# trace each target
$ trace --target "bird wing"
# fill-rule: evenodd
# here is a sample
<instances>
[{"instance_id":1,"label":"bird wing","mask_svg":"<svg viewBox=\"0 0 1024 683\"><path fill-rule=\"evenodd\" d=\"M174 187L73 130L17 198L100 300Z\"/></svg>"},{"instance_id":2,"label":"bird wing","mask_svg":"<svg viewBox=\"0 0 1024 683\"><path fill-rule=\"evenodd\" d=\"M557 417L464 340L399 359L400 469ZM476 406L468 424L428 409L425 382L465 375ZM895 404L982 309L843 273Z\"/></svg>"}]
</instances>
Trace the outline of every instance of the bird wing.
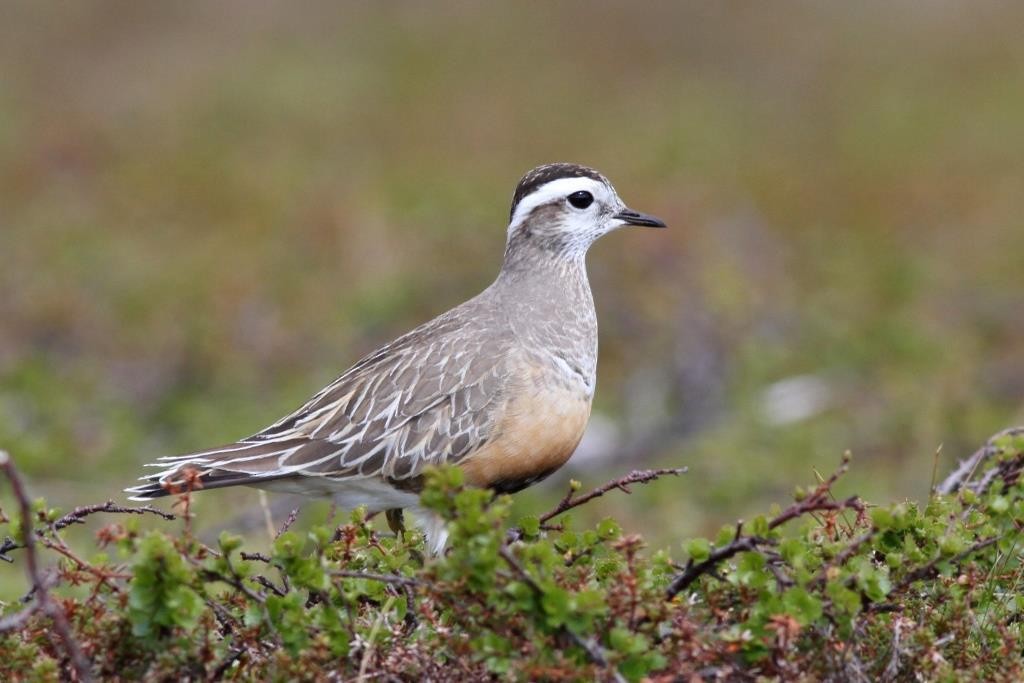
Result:
<instances>
[{"instance_id":1,"label":"bird wing","mask_svg":"<svg viewBox=\"0 0 1024 683\"><path fill-rule=\"evenodd\" d=\"M401 482L418 476L426 466L446 462L455 463L484 444L491 435L502 398L509 338L494 334L482 335L462 318L446 314L362 359L298 410L252 436L227 446L161 459L151 465L162 470L144 478L145 483L127 490L140 499L157 497L189 485L206 488L259 483L296 476L320 477L333 480L375 477Z\"/></svg>"}]
</instances>

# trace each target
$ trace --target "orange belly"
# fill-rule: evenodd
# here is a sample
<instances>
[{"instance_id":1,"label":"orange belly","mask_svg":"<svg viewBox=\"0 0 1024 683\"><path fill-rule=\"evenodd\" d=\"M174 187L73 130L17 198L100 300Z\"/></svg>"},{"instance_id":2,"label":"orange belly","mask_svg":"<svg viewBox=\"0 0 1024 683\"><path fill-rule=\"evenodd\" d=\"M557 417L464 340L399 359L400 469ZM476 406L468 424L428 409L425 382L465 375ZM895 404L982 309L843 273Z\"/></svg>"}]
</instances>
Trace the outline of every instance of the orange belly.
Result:
<instances>
[{"instance_id":1,"label":"orange belly","mask_svg":"<svg viewBox=\"0 0 1024 683\"><path fill-rule=\"evenodd\" d=\"M460 465L470 485L493 488L500 492L516 492L542 479L556 470L568 460L580 442L590 414L591 404L589 398L562 387L545 386L531 385L530 391L507 403L492 438L481 448L467 457Z\"/></svg>"}]
</instances>

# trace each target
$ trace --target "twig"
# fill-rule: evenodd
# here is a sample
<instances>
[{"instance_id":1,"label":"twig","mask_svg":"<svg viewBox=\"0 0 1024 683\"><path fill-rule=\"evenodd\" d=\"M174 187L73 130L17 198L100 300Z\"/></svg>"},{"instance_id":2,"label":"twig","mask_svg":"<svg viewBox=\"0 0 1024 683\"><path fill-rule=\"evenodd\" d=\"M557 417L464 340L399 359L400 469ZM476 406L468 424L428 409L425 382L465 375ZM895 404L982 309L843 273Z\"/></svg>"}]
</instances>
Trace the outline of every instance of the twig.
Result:
<instances>
[{"instance_id":1,"label":"twig","mask_svg":"<svg viewBox=\"0 0 1024 683\"><path fill-rule=\"evenodd\" d=\"M332 576L344 578L353 578L371 580L398 585L411 586L421 585L422 581L399 575L381 574L355 571L345 570L333 570L328 573Z\"/></svg>"},{"instance_id":2,"label":"twig","mask_svg":"<svg viewBox=\"0 0 1024 683\"><path fill-rule=\"evenodd\" d=\"M259 505L263 514L263 520L268 536L271 540L276 539L275 530L272 514L270 510L266 493L263 489L257 490Z\"/></svg>"},{"instance_id":3,"label":"twig","mask_svg":"<svg viewBox=\"0 0 1024 683\"><path fill-rule=\"evenodd\" d=\"M910 587L914 582L932 577L937 573L939 564L946 562L958 564L971 555L1001 540L1004 536L996 536L987 538L977 542L965 550L952 557L938 557L909 573L889 591L889 596L894 595ZM890 602L871 603L865 607L865 611L878 613L885 612L899 611L901 607Z\"/></svg>"},{"instance_id":4,"label":"twig","mask_svg":"<svg viewBox=\"0 0 1024 683\"><path fill-rule=\"evenodd\" d=\"M10 563L14 561L7 553L20 547L22 547L9 536L4 538L3 542L0 545L0 560Z\"/></svg>"},{"instance_id":5,"label":"twig","mask_svg":"<svg viewBox=\"0 0 1024 683\"><path fill-rule=\"evenodd\" d=\"M38 534L38 541L47 548L65 557L75 564L77 569L93 574L101 584L107 585L117 593L121 590L111 579L130 579L132 575L113 571L106 571L87 562L74 553L60 538L55 536L55 541L48 537Z\"/></svg>"},{"instance_id":6,"label":"twig","mask_svg":"<svg viewBox=\"0 0 1024 683\"><path fill-rule=\"evenodd\" d=\"M584 504L612 490L617 489L627 494L631 493L628 487L629 485L647 483L665 475L672 475L676 476L686 473L689 468L668 468L652 470L634 470L625 476L605 484L581 496L574 497L571 489L555 508L540 517L540 523L544 524L553 518L569 510Z\"/></svg>"},{"instance_id":7,"label":"twig","mask_svg":"<svg viewBox=\"0 0 1024 683\"><path fill-rule=\"evenodd\" d=\"M361 658L358 674L356 679L357 683L361 683L367 679L366 675L375 647L375 640L385 617L395 600L395 596L390 596L383 607L379 612L371 628L363 654Z\"/></svg>"},{"instance_id":8,"label":"twig","mask_svg":"<svg viewBox=\"0 0 1024 683\"><path fill-rule=\"evenodd\" d=\"M804 514L819 511L842 511L852 509L860 512L864 510L864 505L856 495L840 502L820 501L807 506L803 503L792 506L775 518L769 521L768 526L772 530Z\"/></svg>"},{"instance_id":9,"label":"twig","mask_svg":"<svg viewBox=\"0 0 1024 683\"><path fill-rule=\"evenodd\" d=\"M401 586L406 599L406 608L404 620L407 634L415 630L419 622L416 615L415 602L415 592L412 585L406 583Z\"/></svg>"},{"instance_id":10,"label":"twig","mask_svg":"<svg viewBox=\"0 0 1024 683\"><path fill-rule=\"evenodd\" d=\"M245 651L243 648L235 648L228 655L217 667L213 672L211 676L211 680L219 680L223 678L229 668L231 668L234 664Z\"/></svg>"},{"instance_id":11,"label":"twig","mask_svg":"<svg viewBox=\"0 0 1024 683\"><path fill-rule=\"evenodd\" d=\"M200 471L190 466L184 466L181 471L183 478L180 483L174 483L164 482L164 486L170 494L177 496L171 508L180 508L183 521L183 533L186 538L192 538L192 520L193 516L191 512L192 498L192 493L203 488L203 483Z\"/></svg>"},{"instance_id":12,"label":"twig","mask_svg":"<svg viewBox=\"0 0 1024 683\"><path fill-rule=\"evenodd\" d=\"M666 591L666 599L670 600L676 595L687 588L701 576L712 571L718 564L742 552L752 551L768 541L764 538L753 536L737 537L730 543L710 553L709 557L697 564L689 560L683 571L673 579Z\"/></svg>"},{"instance_id":13,"label":"twig","mask_svg":"<svg viewBox=\"0 0 1024 683\"><path fill-rule=\"evenodd\" d=\"M197 559L189 555L184 555L185 559L198 568L200 573L203 577L212 581L220 581L232 587L241 592L249 598L259 603L266 609L266 596L257 591L252 590L244 584L244 578L231 563L229 554L221 554L209 548L203 547L205 551L223 559L229 575L224 575L205 566ZM259 582L256 577L250 577L255 581Z\"/></svg>"},{"instance_id":14,"label":"twig","mask_svg":"<svg viewBox=\"0 0 1024 683\"><path fill-rule=\"evenodd\" d=\"M149 505L130 507L116 505L113 500L109 500L105 503L78 507L69 513L56 520L52 525L55 530L59 530L74 524L82 524L85 517L97 513L138 514L136 515L153 514L159 516L165 520L172 521L176 519L175 515L163 511Z\"/></svg>"},{"instance_id":15,"label":"twig","mask_svg":"<svg viewBox=\"0 0 1024 683\"><path fill-rule=\"evenodd\" d=\"M172 520L176 519L174 515L148 505L132 507L119 506L109 499L106 503L77 507L71 512L61 517L50 525L51 532L55 532L75 524L84 524L84 518L95 513L117 513L142 515L147 513L159 516L166 520ZM0 544L0 560L13 563L13 559L6 553L24 546L7 536ZM35 532L40 539L44 538L44 529L40 529ZM79 561L80 565L85 564Z\"/></svg>"},{"instance_id":16,"label":"twig","mask_svg":"<svg viewBox=\"0 0 1024 683\"><path fill-rule=\"evenodd\" d=\"M666 475L672 475L677 476L688 471L687 467L681 468L667 468L651 470L635 470L620 478L606 483L585 494L574 497L575 491L572 487L553 509L540 516L539 521L542 528L553 518L569 510L580 506L613 490L620 490L627 494L631 493L629 485L647 483ZM506 542L515 542L523 537L522 529L513 528L508 531Z\"/></svg>"},{"instance_id":17,"label":"twig","mask_svg":"<svg viewBox=\"0 0 1024 683\"><path fill-rule=\"evenodd\" d=\"M916 581L928 578L936 572L939 564L943 562L959 563L971 555L998 542L1003 537L1000 535L981 540L977 542L965 550L952 557L938 557L909 573L894 587L891 593L895 593L907 588Z\"/></svg>"},{"instance_id":18,"label":"twig","mask_svg":"<svg viewBox=\"0 0 1024 683\"><path fill-rule=\"evenodd\" d=\"M235 632L235 626L238 622L236 618L222 605L215 600L206 598L205 603L213 612L214 616L221 628L221 633L226 636Z\"/></svg>"},{"instance_id":19,"label":"twig","mask_svg":"<svg viewBox=\"0 0 1024 683\"><path fill-rule=\"evenodd\" d=\"M260 561L269 564L273 563L272 562L271 558L262 553L241 551L240 556L243 560L252 561Z\"/></svg>"},{"instance_id":20,"label":"twig","mask_svg":"<svg viewBox=\"0 0 1024 683\"><path fill-rule=\"evenodd\" d=\"M27 621L38 609L38 604L32 604L27 607L15 613L6 616L0 619L0 633L16 630L23 626Z\"/></svg>"},{"instance_id":21,"label":"twig","mask_svg":"<svg viewBox=\"0 0 1024 683\"><path fill-rule=\"evenodd\" d=\"M274 541L284 533L293 525L297 518L301 508L296 506L290 513L280 529L276 533L274 536Z\"/></svg>"},{"instance_id":22,"label":"twig","mask_svg":"<svg viewBox=\"0 0 1024 683\"><path fill-rule=\"evenodd\" d=\"M893 619L893 635L892 639L890 660L884 670L881 679L884 683L890 683L896 680L899 673L900 665L901 651L900 646L903 626L908 622L903 618L898 616Z\"/></svg>"},{"instance_id":23,"label":"twig","mask_svg":"<svg viewBox=\"0 0 1024 683\"><path fill-rule=\"evenodd\" d=\"M31 505L22 481L13 461L7 452L0 450L0 467L7 476L20 509L22 544L26 552L26 570L35 594L35 598L39 609L50 616L61 639L77 679L82 682L91 682L93 678L89 661L85 657L73 635L65 613L61 607L52 600L45 582L40 574L35 545L35 534L33 530Z\"/></svg>"},{"instance_id":24,"label":"twig","mask_svg":"<svg viewBox=\"0 0 1024 683\"><path fill-rule=\"evenodd\" d=\"M828 579L828 572L831 567L841 567L858 552L861 546L875 538L878 532L876 528L873 528L856 539L848 545L829 562L824 564L815 576L808 582L808 586L812 586L823 585Z\"/></svg>"},{"instance_id":25,"label":"twig","mask_svg":"<svg viewBox=\"0 0 1024 683\"><path fill-rule=\"evenodd\" d=\"M936 482L938 474L938 470L939 462L943 447L941 442L934 452L933 459L929 490L929 501L936 492Z\"/></svg>"},{"instance_id":26,"label":"twig","mask_svg":"<svg viewBox=\"0 0 1024 683\"><path fill-rule=\"evenodd\" d=\"M265 607L266 599L265 595L251 589L245 585L243 581L238 575L234 573L234 569L229 566L230 575L225 575L207 568L203 568L195 562L192 563L200 566L199 573L205 580L212 581L220 581L234 588L242 593L247 597Z\"/></svg>"},{"instance_id":27,"label":"twig","mask_svg":"<svg viewBox=\"0 0 1024 683\"><path fill-rule=\"evenodd\" d=\"M848 537L852 537L854 533L854 525L844 513L842 516L847 525L847 530ZM824 482L824 478L815 467L811 468L818 480L819 485ZM850 451L846 451L843 456L843 465L845 466L852 457ZM828 491L829 498L834 502L838 502L831 490L831 485ZM833 474L833 483L844 470L841 469Z\"/></svg>"},{"instance_id":28,"label":"twig","mask_svg":"<svg viewBox=\"0 0 1024 683\"><path fill-rule=\"evenodd\" d=\"M936 493L948 495L958 490L969 481L982 463L992 457L996 453L995 441L1008 436L1016 436L1024 434L1024 426L1018 426L1001 431L992 437L980 448L967 458L961 461L956 469L941 482L935 489Z\"/></svg>"},{"instance_id":29,"label":"twig","mask_svg":"<svg viewBox=\"0 0 1024 683\"><path fill-rule=\"evenodd\" d=\"M287 591L278 587L269 579L262 575L253 575L251 578L265 588L269 590L278 596L283 597L287 595Z\"/></svg>"}]
</instances>

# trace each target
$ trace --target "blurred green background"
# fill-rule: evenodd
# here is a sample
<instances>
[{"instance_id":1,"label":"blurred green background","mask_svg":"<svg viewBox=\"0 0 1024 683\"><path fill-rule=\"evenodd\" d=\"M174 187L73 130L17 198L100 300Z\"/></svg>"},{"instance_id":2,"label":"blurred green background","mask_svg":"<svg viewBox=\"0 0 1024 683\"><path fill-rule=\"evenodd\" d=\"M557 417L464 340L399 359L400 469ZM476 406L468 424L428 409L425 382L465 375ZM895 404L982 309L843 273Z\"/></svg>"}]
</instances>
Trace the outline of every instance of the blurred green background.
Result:
<instances>
[{"instance_id":1,"label":"blurred green background","mask_svg":"<svg viewBox=\"0 0 1024 683\"><path fill-rule=\"evenodd\" d=\"M594 427L569 467L517 499L523 511L550 507L572 476L591 486L636 467L688 465L689 475L600 501L585 514L614 516L660 546L764 509L853 451L854 471L841 488L877 500L926 496L938 448L940 473L995 431L1024 417L1024 5L954 3L565 3L294 3L238 2L6 3L0 33L0 438L29 478L34 492L65 508L120 497L148 460L246 436L291 410L367 351L472 295L489 283L500 265L510 193L521 174L539 163L569 159L604 170L630 206L666 218L670 231L622 231L597 244L588 261L602 328ZM205 493L195 500L201 526L263 529L255 491Z\"/></svg>"}]
</instances>

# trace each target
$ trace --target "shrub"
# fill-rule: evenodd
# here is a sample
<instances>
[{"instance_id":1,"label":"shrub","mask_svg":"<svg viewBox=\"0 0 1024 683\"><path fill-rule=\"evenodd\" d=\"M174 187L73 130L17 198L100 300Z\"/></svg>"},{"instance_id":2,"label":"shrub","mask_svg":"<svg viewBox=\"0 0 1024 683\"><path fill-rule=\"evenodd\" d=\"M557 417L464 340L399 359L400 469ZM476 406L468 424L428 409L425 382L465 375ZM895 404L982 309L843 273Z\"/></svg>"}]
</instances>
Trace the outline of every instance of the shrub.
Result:
<instances>
[{"instance_id":1,"label":"shrub","mask_svg":"<svg viewBox=\"0 0 1024 683\"><path fill-rule=\"evenodd\" d=\"M325 678L403 680L640 680L779 679L880 680L1018 680L1022 679L1020 526L1024 519L1024 490L1018 476L1024 464L1024 429L999 434L941 484L928 502L872 506L855 497L836 501L831 489L849 463L821 482L797 490L790 506L724 529L716 537L685 540L680 554L645 548L643 540L608 519L591 528L574 528L570 512L605 493L649 481L677 470L636 472L583 495L575 484L556 508L544 515L511 521L508 498L464 486L458 469L432 471L422 501L450 523L449 552L438 559L424 559L419 533L380 534L358 510L341 526L316 525L303 534L284 528L267 554L245 552L241 538L223 533L216 547L204 546L190 531L187 514L158 531L139 532L140 515L171 516L148 507L126 508L109 503L80 508L65 516L29 502L11 461L2 461L20 504L19 514L2 517L10 533L0 557L24 562L35 587L26 606L9 605L0 621L0 677L7 681L71 678L280 680ZM82 560L61 538L62 529L96 514L128 515L97 531L98 557Z\"/></svg>"}]
</instances>

